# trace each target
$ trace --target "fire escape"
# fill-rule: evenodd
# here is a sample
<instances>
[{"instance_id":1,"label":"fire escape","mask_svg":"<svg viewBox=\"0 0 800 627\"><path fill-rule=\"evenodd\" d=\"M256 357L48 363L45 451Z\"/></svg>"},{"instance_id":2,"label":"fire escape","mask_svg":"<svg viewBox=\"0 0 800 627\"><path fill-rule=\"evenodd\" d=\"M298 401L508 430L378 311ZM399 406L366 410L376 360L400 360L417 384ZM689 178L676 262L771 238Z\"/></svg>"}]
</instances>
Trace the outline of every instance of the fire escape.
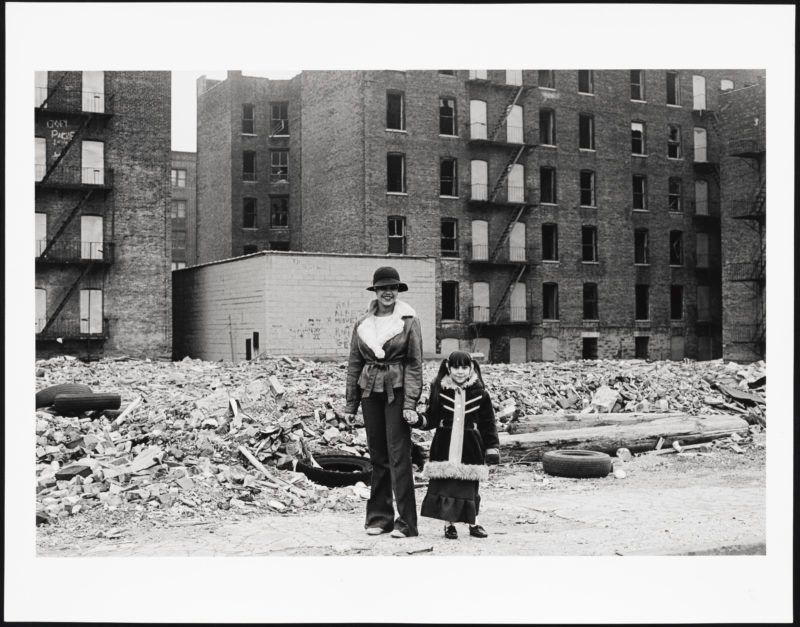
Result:
<instances>
[{"instance_id":1,"label":"fire escape","mask_svg":"<svg viewBox=\"0 0 800 627\"><path fill-rule=\"evenodd\" d=\"M758 187L750 198L736 200L732 201L732 218L746 225L754 232L758 243L754 258L748 261L731 263L728 268L729 281L743 283L751 289L755 306L755 318L752 323L733 326L731 336L732 342L751 344L760 358L765 357L766 341L766 314L765 309L766 293L766 247L765 243L766 219L766 184L764 168L765 148L764 142L756 138L736 138L728 142L728 155L743 159L758 174Z\"/></svg>"},{"instance_id":2,"label":"fire escape","mask_svg":"<svg viewBox=\"0 0 800 627\"><path fill-rule=\"evenodd\" d=\"M500 325L530 325L530 307L507 307L514 288L524 277L533 262L532 251L524 244L520 246L511 246L511 236L516 224L524 224L524 219L530 207L535 204L532 191L526 189L523 181L521 187L510 185L509 177L514 169L536 145L532 140L532 134L524 134L523 128L514 129L518 132L513 138L508 125L510 115L526 89L524 85L514 86L503 110L486 138L472 136L469 143L475 147L486 147L500 152L505 158L505 164L489 188L482 189L473 185L473 192L468 203L471 208L509 208L511 212L499 237L486 245L472 243L469 261L471 266L510 270L499 299L493 307L473 306L469 322L474 332L473 345L487 328L495 328ZM512 87L503 85L493 84L497 87ZM501 136L506 127L506 137Z\"/></svg>"},{"instance_id":3,"label":"fire escape","mask_svg":"<svg viewBox=\"0 0 800 627\"><path fill-rule=\"evenodd\" d=\"M46 238L36 241L36 269L58 268L58 273L46 273L48 291L57 285L63 289L55 298L47 298L53 305L47 307L44 317L36 320L36 341L77 339L100 340L107 338L107 326L104 316L99 320L77 316L66 320L61 314L86 279L88 287L104 287L105 275L114 260L114 229L113 170L103 167L83 167L79 146L81 140L97 136L113 116L113 95L69 88L65 80L71 72L61 72L56 81L47 87L37 88L46 93L37 94L35 113L37 127L62 128L56 124L48 124L51 120L68 121L68 138L65 144L45 158L43 163L35 163L37 211L42 207L51 208L54 200L71 199L66 210L58 212L59 219L53 231L48 228ZM69 226L90 207L92 217L100 213L101 229L99 236L93 236L93 241L84 241L83 234L77 239L66 238ZM78 161L80 166L66 165ZM48 217L56 215L47 211Z\"/></svg>"}]
</instances>

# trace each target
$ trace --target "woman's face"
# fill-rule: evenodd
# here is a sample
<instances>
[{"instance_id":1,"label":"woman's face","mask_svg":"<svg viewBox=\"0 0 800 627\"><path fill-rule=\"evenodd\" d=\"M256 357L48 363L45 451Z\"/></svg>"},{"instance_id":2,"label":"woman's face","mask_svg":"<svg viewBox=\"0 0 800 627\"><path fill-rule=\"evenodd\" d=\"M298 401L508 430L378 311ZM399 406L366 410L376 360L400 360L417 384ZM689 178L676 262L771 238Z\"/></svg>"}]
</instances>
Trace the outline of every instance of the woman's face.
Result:
<instances>
[{"instance_id":1,"label":"woman's face","mask_svg":"<svg viewBox=\"0 0 800 627\"><path fill-rule=\"evenodd\" d=\"M468 365L463 366L459 365L457 366L450 366L449 369L451 378L457 385L461 385L467 381L472 371L472 367Z\"/></svg>"},{"instance_id":2,"label":"woman's face","mask_svg":"<svg viewBox=\"0 0 800 627\"><path fill-rule=\"evenodd\" d=\"M395 303L398 294L399 286L397 285L386 286L376 287L375 290L379 304L384 308L391 308Z\"/></svg>"}]
</instances>

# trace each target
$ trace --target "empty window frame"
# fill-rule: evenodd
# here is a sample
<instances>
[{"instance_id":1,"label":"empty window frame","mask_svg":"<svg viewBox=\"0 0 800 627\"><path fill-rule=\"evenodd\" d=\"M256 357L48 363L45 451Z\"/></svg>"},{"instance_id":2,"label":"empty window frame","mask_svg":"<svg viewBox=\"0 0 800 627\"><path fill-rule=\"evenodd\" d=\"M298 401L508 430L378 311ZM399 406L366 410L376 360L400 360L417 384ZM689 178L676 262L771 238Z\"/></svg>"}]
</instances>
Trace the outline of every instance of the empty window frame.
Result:
<instances>
[{"instance_id":1,"label":"empty window frame","mask_svg":"<svg viewBox=\"0 0 800 627\"><path fill-rule=\"evenodd\" d=\"M699 111L705 110L707 108L706 103L706 80L704 76L700 75L693 75L692 79L693 93L693 109Z\"/></svg>"},{"instance_id":2,"label":"empty window frame","mask_svg":"<svg viewBox=\"0 0 800 627\"><path fill-rule=\"evenodd\" d=\"M81 236L81 259L103 259L104 225L103 217L95 215L82 215L80 220Z\"/></svg>"},{"instance_id":3,"label":"empty window frame","mask_svg":"<svg viewBox=\"0 0 800 627\"><path fill-rule=\"evenodd\" d=\"M523 108L519 105L512 105L508 111L508 115L506 119L506 138L509 143L524 143L523 120Z\"/></svg>"},{"instance_id":4,"label":"empty window frame","mask_svg":"<svg viewBox=\"0 0 800 627\"><path fill-rule=\"evenodd\" d=\"M734 88L734 81L733 81L729 79L721 79L720 84L720 91L724 91L733 90Z\"/></svg>"},{"instance_id":5,"label":"empty window frame","mask_svg":"<svg viewBox=\"0 0 800 627\"><path fill-rule=\"evenodd\" d=\"M35 107L39 107L47 100L48 94L48 71L34 71L35 85Z\"/></svg>"},{"instance_id":6,"label":"empty window frame","mask_svg":"<svg viewBox=\"0 0 800 627\"><path fill-rule=\"evenodd\" d=\"M578 93L593 94L594 92L593 75L593 71L589 70L578 70Z\"/></svg>"},{"instance_id":7,"label":"empty window frame","mask_svg":"<svg viewBox=\"0 0 800 627\"><path fill-rule=\"evenodd\" d=\"M288 183L289 154L289 150L273 150L270 154L271 163L270 176L270 180L272 184Z\"/></svg>"},{"instance_id":8,"label":"empty window frame","mask_svg":"<svg viewBox=\"0 0 800 627\"><path fill-rule=\"evenodd\" d=\"M174 187L186 187L186 169L171 169L171 185Z\"/></svg>"},{"instance_id":9,"label":"empty window frame","mask_svg":"<svg viewBox=\"0 0 800 627\"><path fill-rule=\"evenodd\" d=\"M643 122L631 122L631 150L633 155L646 155L645 126Z\"/></svg>"},{"instance_id":10,"label":"empty window frame","mask_svg":"<svg viewBox=\"0 0 800 627\"><path fill-rule=\"evenodd\" d=\"M387 153L387 192L394 193L406 193L405 170L405 155L402 153L390 153Z\"/></svg>"},{"instance_id":11,"label":"empty window frame","mask_svg":"<svg viewBox=\"0 0 800 627\"><path fill-rule=\"evenodd\" d=\"M186 262L184 261L172 261L171 264L171 270L175 270L182 269L186 267Z\"/></svg>"},{"instance_id":12,"label":"empty window frame","mask_svg":"<svg viewBox=\"0 0 800 627\"><path fill-rule=\"evenodd\" d=\"M388 216L388 227L387 231L388 237L388 253L393 254L405 254L406 250L405 218L401 216Z\"/></svg>"},{"instance_id":13,"label":"empty window frame","mask_svg":"<svg viewBox=\"0 0 800 627\"><path fill-rule=\"evenodd\" d=\"M257 200L254 198L243 198L242 213L242 228L249 229L256 229L258 225L257 222Z\"/></svg>"},{"instance_id":14,"label":"empty window frame","mask_svg":"<svg viewBox=\"0 0 800 627\"><path fill-rule=\"evenodd\" d=\"M596 206L595 177L595 172L590 170L582 170L579 174L580 200L580 206L591 207Z\"/></svg>"},{"instance_id":15,"label":"empty window frame","mask_svg":"<svg viewBox=\"0 0 800 627\"><path fill-rule=\"evenodd\" d=\"M558 261L558 228L557 224L550 223L542 224L542 259L545 261Z\"/></svg>"},{"instance_id":16,"label":"empty window frame","mask_svg":"<svg viewBox=\"0 0 800 627\"><path fill-rule=\"evenodd\" d=\"M270 241L269 244L269 249L272 250L285 251L289 251L290 247L289 242L285 241Z\"/></svg>"},{"instance_id":17,"label":"empty window frame","mask_svg":"<svg viewBox=\"0 0 800 627\"><path fill-rule=\"evenodd\" d=\"M255 134L254 104L242 104L242 128L241 132L244 134Z\"/></svg>"},{"instance_id":18,"label":"empty window frame","mask_svg":"<svg viewBox=\"0 0 800 627\"><path fill-rule=\"evenodd\" d=\"M598 337L582 337L582 359L595 360L598 358Z\"/></svg>"},{"instance_id":19,"label":"empty window frame","mask_svg":"<svg viewBox=\"0 0 800 627\"><path fill-rule=\"evenodd\" d=\"M453 158L446 158L441 160L440 165L440 196L453 197L458 197L457 165L457 160Z\"/></svg>"},{"instance_id":20,"label":"empty window frame","mask_svg":"<svg viewBox=\"0 0 800 627\"><path fill-rule=\"evenodd\" d=\"M598 287L596 283L583 283L583 320L599 320L598 303Z\"/></svg>"},{"instance_id":21,"label":"empty window frame","mask_svg":"<svg viewBox=\"0 0 800 627\"><path fill-rule=\"evenodd\" d=\"M37 212L35 214L35 231L36 257L40 256L47 244L47 213Z\"/></svg>"},{"instance_id":22,"label":"empty window frame","mask_svg":"<svg viewBox=\"0 0 800 627\"><path fill-rule=\"evenodd\" d=\"M666 104L680 106L680 89L679 76L678 72L672 71L668 71L666 74Z\"/></svg>"},{"instance_id":23,"label":"empty window frame","mask_svg":"<svg viewBox=\"0 0 800 627\"><path fill-rule=\"evenodd\" d=\"M242 181L256 181L256 151L243 151L242 156L243 159Z\"/></svg>"},{"instance_id":24,"label":"empty window frame","mask_svg":"<svg viewBox=\"0 0 800 627\"><path fill-rule=\"evenodd\" d=\"M257 245L253 244L247 244L243 245L243 255L247 255L257 253L258 249Z\"/></svg>"},{"instance_id":25,"label":"empty window frame","mask_svg":"<svg viewBox=\"0 0 800 627\"><path fill-rule=\"evenodd\" d=\"M542 203L557 204L557 184L556 169L549 166L542 166L540 169L540 202Z\"/></svg>"},{"instance_id":26,"label":"empty window frame","mask_svg":"<svg viewBox=\"0 0 800 627\"><path fill-rule=\"evenodd\" d=\"M442 218L440 227L441 235L440 241L441 255L444 257L459 257L458 238L458 223L456 219L450 218Z\"/></svg>"},{"instance_id":27,"label":"empty window frame","mask_svg":"<svg viewBox=\"0 0 800 627\"><path fill-rule=\"evenodd\" d=\"M488 197L488 162L481 160L471 160L471 200L486 200Z\"/></svg>"},{"instance_id":28,"label":"empty window frame","mask_svg":"<svg viewBox=\"0 0 800 627\"><path fill-rule=\"evenodd\" d=\"M649 356L649 336L637 336L634 338L635 344L635 359L647 359Z\"/></svg>"},{"instance_id":29,"label":"empty window frame","mask_svg":"<svg viewBox=\"0 0 800 627\"><path fill-rule=\"evenodd\" d=\"M288 228L289 224L289 212L288 205L290 200L286 197L270 197L270 226L273 228Z\"/></svg>"},{"instance_id":30,"label":"empty window frame","mask_svg":"<svg viewBox=\"0 0 800 627\"><path fill-rule=\"evenodd\" d=\"M582 226L582 262L598 262L597 226Z\"/></svg>"},{"instance_id":31,"label":"empty window frame","mask_svg":"<svg viewBox=\"0 0 800 627\"><path fill-rule=\"evenodd\" d=\"M443 281L441 285L442 293L442 320L459 320L459 283L455 281Z\"/></svg>"},{"instance_id":32,"label":"empty window frame","mask_svg":"<svg viewBox=\"0 0 800 627\"><path fill-rule=\"evenodd\" d=\"M683 207L682 180L677 177L670 177L668 181L668 210L671 212L683 212Z\"/></svg>"},{"instance_id":33,"label":"empty window frame","mask_svg":"<svg viewBox=\"0 0 800 627\"><path fill-rule=\"evenodd\" d=\"M669 233L670 240L669 253L669 261L670 265L678 266L682 266L684 262L683 233L680 231L674 230Z\"/></svg>"},{"instance_id":34,"label":"empty window frame","mask_svg":"<svg viewBox=\"0 0 800 627\"><path fill-rule=\"evenodd\" d=\"M35 181L41 181L46 173L47 165L46 152L47 154L47 140L43 137L35 137Z\"/></svg>"},{"instance_id":35,"label":"empty window frame","mask_svg":"<svg viewBox=\"0 0 800 627\"><path fill-rule=\"evenodd\" d=\"M645 175L636 174L632 176L632 208L635 210L647 210L647 180Z\"/></svg>"},{"instance_id":36,"label":"empty window frame","mask_svg":"<svg viewBox=\"0 0 800 627\"><path fill-rule=\"evenodd\" d=\"M635 284L635 320L649 320L650 309L649 304L649 285L643 284Z\"/></svg>"},{"instance_id":37,"label":"empty window frame","mask_svg":"<svg viewBox=\"0 0 800 627\"><path fill-rule=\"evenodd\" d=\"M284 102L275 102L271 104L271 136L289 136L288 103Z\"/></svg>"},{"instance_id":38,"label":"empty window frame","mask_svg":"<svg viewBox=\"0 0 800 627\"><path fill-rule=\"evenodd\" d=\"M555 111L551 109L541 109L539 113L539 134L540 144L556 146L556 128Z\"/></svg>"},{"instance_id":39,"label":"empty window frame","mask_svg":"<svg viewBox=\"0 0 800 627\"><path fill-rule=\"evenodd\" d=\"M456 102L454 98L443 97L439 99L439 131L440 135L457 136Z\"/></svg>"},{"instance_id":40,"label":"empty window frame","mask_svg":"<svg viewBox=\"0 0 800 627\"><path fill-rule=\"evenodd\" d=\"M594 150L595 148L594 133L594 116L587 113L579 113L579 149Z\"/></svg>"},{"instance_id":41,"label":"empty window frame","mask_svg":"<svg viewBox=\"0 0 800 627\"><path fill-rule=\"evenodd\" d=\"M43 288L35 288L35 329L36 333L40 333L43 329L47 321L47 291Z\"/></svg>"},{"instance_id":42,"label":"empty window frame","mask_svg":"<svg viewBox=\"0 0 800 627\"><path fill-rule=\"evenodd\" d=\"M543 307L543 320L559 320L558 295L558 283L543 283L542 299Z\"/></svg>"},{"instance_id":43,"label":"empty window frame","mask_svg":"<svg viewBox=\"0 0 800 627\"><path fill-rule=\"evenodd\" d=\"M540 88L544 88L555 89L555 74L553 70L538 70L537 75L537 83Z\"/></svg>"},{"instance_id":44,"label":"empty window frame","mask_svg":"<svg viewBox=\"0 0 800 627\"><path fill-rule=\"evenodd\" d=\"M185 255L187 236L185 231L172 231L172 247L173 257L184 257Z\"/></svg>"},{"instance_id":45,"label":"empty window frame","mask_svg":"<svg viewBox=\"0 0 800 627\"><path fill-rule=\"evenodd\" d=\"M670 320L683 320L683 298L684 290L682 285L670 285Z\"/></svg>"},{"instance_id":46,"label":"empty window frame","mask_svg":"<svg viewBox=\"0 0 800 627\"><path fill-rule=\"evenodd\" d=\"M104 105L105 77L103 71L82 71L82 110L90 112L99 113L104 112Z\"/></svg>"},{"instance_id":47,"label":"empty window frame","mask_svg":"<svg viewBox=\"0 0 800 627\"><path fill-rule=\"evenodd\" d=\"M187 200L173 200L171 204L171 208L170 217L174 219L186 218L186 214Z\"/></svg>"},{"instance_id":48,"label":"empty window frame","mask_svg":"<svg viewBox=\"0 0 800 627\"><path fill-rule=\"evenodd\" d=\"M645 101L645 72L642 70L630 70L630 94L631 100L641 101Z\"/></svg>"},{"instance_id":49,"label":"empty window frame","mask_svg":"<svg viewBox=\"0 0 800 627\"><path fill-rule=\"evenodd\" d=\"M469 80L487 80L487 70L469 70Z\"/></svg>"},{"instance_id":50,"label":"empty window frame","mask_svg":"<svg viewBox=\"0 0 800 627\"><path fill-rule=\"evenodd\" d=\"M682 158L681 135L681 129L679 125L669 124L667 128L668 132L667 143L667 157L673 159L678 159Z\"/></svg>"},{"instance_id":51,"label":"empty window frame","mask_svg":"<svg viewBox=\"0 0 800 627\"><path fill-rule=\"evenodd\" d=\"M641 228L634 231L634 263L646 265L649 264L649 230Z\"/></svg>"},{"instance_id":52,"label":"empty window frame","mask_svg":"<svg viewBox=\"0 0 800 627\"><path fill-rule=\"evenodd\" d=\"M386 98L386 128L390 130L405 130L404 92L400 91L387 91Z\"/></svg>"},{"instance_id":53,"label":"empty window frame","mask_svg":"<svg viewBox=\"0 0 800 627\"><path fill-rule=\"evenodd\" d=\"M522 70L506 70L506 84L519 86L522 85Z\"/></svg>"}]
</instances>

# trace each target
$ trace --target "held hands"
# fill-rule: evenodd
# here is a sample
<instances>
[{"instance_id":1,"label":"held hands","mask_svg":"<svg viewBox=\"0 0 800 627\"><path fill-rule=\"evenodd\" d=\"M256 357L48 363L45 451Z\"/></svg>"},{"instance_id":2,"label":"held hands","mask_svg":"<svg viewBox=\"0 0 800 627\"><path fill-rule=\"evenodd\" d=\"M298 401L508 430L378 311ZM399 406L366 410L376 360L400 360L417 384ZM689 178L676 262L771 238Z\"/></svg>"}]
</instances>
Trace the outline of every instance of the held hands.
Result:
<instances>
[{"instance_id":1,"label":"held hands","mask_svg":"<svg viewBox=\"0 0 800 627\"><path fill-rule=\"evenodd\" d=\"M412 426L418 423L418 416L416 411L409 409L403 409L403 416L405 420L408 424Z\"/></svg>"}]
</instances>

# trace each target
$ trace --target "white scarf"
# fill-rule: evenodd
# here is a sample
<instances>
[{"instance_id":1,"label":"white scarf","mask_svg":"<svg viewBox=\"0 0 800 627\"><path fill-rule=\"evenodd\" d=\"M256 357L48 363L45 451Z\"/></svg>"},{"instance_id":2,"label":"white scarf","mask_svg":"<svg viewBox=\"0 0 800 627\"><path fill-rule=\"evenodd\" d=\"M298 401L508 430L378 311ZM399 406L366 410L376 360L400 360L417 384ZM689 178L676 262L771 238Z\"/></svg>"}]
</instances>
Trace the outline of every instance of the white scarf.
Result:
<instances>
[{"instance_id":1,"label":"white scarf","mask_svg":"<svg viewBox=\"0 0 800 627\"><path fill-rule=\"evenodd\" d=\"M377 311L377 301L373 301L370 305L370 309L373 313L364 319L358 327L357 331L360 338L372 351L377 359L382 359L386 356L382 346L390 339L403 331L404 325L402 318L406 316L415 316L416 314L413 308L403 301L396 300L393 312L389 317L391 321L387 324L382 326L380 333L377 329L374 312Z\"/></svg>"}]
</instances>

